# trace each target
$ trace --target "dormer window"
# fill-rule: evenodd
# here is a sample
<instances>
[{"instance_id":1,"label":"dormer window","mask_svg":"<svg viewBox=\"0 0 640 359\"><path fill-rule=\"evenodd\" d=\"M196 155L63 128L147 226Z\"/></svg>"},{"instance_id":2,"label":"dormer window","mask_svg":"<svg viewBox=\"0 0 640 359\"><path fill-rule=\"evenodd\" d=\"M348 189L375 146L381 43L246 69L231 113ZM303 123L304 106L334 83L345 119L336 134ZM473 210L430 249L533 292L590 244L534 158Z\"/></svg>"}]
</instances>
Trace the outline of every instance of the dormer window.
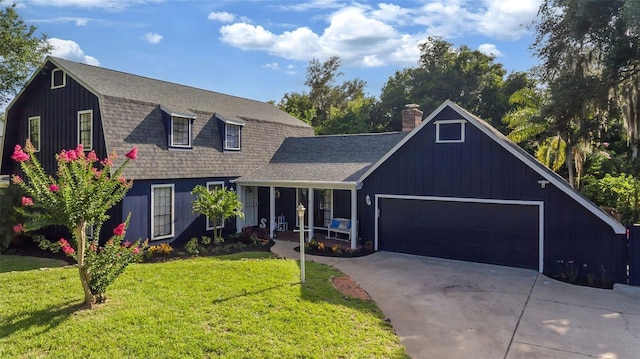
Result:
<instances>
[{"instance_id":1,"label":"dormer window","mask_svg":"<svg viewBox=\"0 0 640 359\"><path fill-rule=\"evenodd\" d=\"M242 126L235 124L227 123L225 126L225 150L241 150L241 130Z\"/></svg>"},{"instance_id":2,"label":"dormer window","mask_svg":"<svg viewBox=\"0 0 640 359\"><path fill-rule=\"evenodd\" d=\"M223 149L226 151L240 151L242 147L242 129L245 123L237 119L229 119L222 116L218 114L214 115L219 121L219 129L222 137Z\"/></svg>"},{"instance_id":3,"label":"dormer window","mask_svg":"<svg viewBox=\"0 0 640 359\"><path fill-rule=\"evenodd\" d=\"M461 143L465 141L465 120L444 120L435 122L436 130L436 143Z\"/></svg>"},{"instance_id":4,"label":"dormer window","mask_svg":"<svg viewBox=\"0 0 640 359\"><path fill-rule=\"evenodd\" d=\"M175 115L171 117L171 146L175 147L179 147L192 148L192 120L191 118L176 116Z\"/></svg>"},{"instance_id":5,"label":"dormer window","mask_svg":"<svg viewBox=\"0 0 640 359\"><path fill-rule=\"evenodd\" d=\"M66 75L64 71L58 68L56 68L51 71L51 89L53 89L62 88L66 86Z\"/></svg>"}]
</instances>

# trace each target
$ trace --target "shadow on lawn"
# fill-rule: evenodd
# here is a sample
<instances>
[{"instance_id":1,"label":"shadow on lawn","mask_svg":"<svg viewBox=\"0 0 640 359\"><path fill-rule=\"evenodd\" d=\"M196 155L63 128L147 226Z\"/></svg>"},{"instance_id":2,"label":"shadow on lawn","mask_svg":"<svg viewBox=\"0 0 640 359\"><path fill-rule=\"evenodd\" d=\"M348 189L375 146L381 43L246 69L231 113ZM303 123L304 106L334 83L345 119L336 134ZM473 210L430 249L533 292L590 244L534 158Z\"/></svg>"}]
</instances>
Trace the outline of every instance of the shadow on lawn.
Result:
<instances>
[{"instance_id":1,"label":"shadow on lawn","mask_svg":"<svg viewBox=\"0 0 640 359\"><path fill-rule=\"evenodd\" d=\"M281 284L257 290L251 291L243 290L243 293L217 299L212 302L214 304L222 303L231 300L239 298L263 293L288 286L292 286L299 285L299 283L284 283L286 284Z\"/></svg>"},{"instance_id":2,"label":"shadow on lawn","mask_svg":"<svg viewBox=\"0 0 640 359\"><path fill-rule=\"evenodd\" d=\"M35 331L28 334L31 337L45 333L61 324L75 312L83 307L83 303L79 303L71 300L64 303L53 305L41 310L35 311L30 310L21 312L8 317L0 323L0 338L4 338L14 333L22 331L28 331L32 328L39 328Z\"/></svg>"}]
</instances>

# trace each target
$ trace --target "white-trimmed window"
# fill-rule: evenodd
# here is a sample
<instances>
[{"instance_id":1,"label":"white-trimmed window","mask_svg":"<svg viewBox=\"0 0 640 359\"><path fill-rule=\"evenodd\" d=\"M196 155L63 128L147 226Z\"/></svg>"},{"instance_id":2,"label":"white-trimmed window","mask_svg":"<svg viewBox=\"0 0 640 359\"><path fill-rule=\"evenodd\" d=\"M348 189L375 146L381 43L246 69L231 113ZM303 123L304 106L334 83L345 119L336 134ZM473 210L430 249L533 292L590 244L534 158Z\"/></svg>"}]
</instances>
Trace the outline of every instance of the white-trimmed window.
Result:
<instances>
[{"instance_id":1,"label":"white-trimmed window","mask_svg":"<svg viewBox=\"0 0 640 359\"><path fill-rule=\"evenodd\" d=\"M217 223L213 223L207 215L206 220L206 229L209 230L224 228L224 222L222 219L218 219ZM207 182L207 188L209 191L213 191L217 189L221 189L225 186L223 181L216 181L214 182Z\"/></svg>"},{"instance_id":2,"label":"white-trimmed window","mask_svg":"<svg viewBox=\"0 0 640 359\"><path fill-rule=\"evenodd\" d=\"M436 143L460 143L465 141L465 128L466 120L442 120L435 122L436 130Z\"/></svg>"},{"instance_id":3,"label":"white-trimmed window","mask_svg":"<svg viewBox=\"0 0 640 359\"><path fill-rule=\"evenodd\" d=\"M151 239L154 240L169 238L174 236L174 184L163 184L161 185L151 185Z\"/></svg>"},{"instance_id":4,"label":"white-trimmed window","mask_svg":"<svg viewBox=\"0 0 640 359\"><path fill-rule=\"evenodd\" d=\"M171 116L171 147L180 147L191 148L192 146L191 142L192 134L192 119L187 117Z\"/></svg>"},{"instance_id":5,"label":"white-trimmed window","mask_svg":"<svg viewBox=\"0 0 640 359\"><path fill-rule=\"evenodd\" d=\"M85 235L87 240L94 240L94 225L92 224L87 224L85 227Z\"/></svg>"},{"instance_id":6,"label":"white-trimmed window","mask_svg":"<svg viewBox=\"0 0 640 359\"><path fill-rule=\"evenodd\" d=\"M62 70L58 68L56 68L52 70L51 75L51 89L53 89L62 88L66 86L66 73Z\"/></svg>"},{"instance_id":7,"label":"white-trimmed window","mask_svg":"<svg viewBox=\"0 0 640 359\"><path fill-rule=\"evenodd\" d=\"M225 123L225 144L224 148L227 150L241 150L241 132L242 126L237 124L229 123Z\"/></svg>"},{"instance_id":8,"label":"white-trimmed window","mask_svg":"<svg viewBox=\"0 0 640 359\"><path fill-rule=\"evenodd\" d=\"M91 110L78 111L78 144L82 144L84 150L92 150L92 133L93 111Z\"/></svg>"},{"instance_id":9,"label":"white-trimmed window","mask_svg":"<svg viewBox=\"0 0 640 359\"><path fill-rule=\"evenodd\" d=\"M41 150L40 133L40 129L41 125L40 116L28 117L28 137L37 152Z\"/></svg>"}]
</instances>

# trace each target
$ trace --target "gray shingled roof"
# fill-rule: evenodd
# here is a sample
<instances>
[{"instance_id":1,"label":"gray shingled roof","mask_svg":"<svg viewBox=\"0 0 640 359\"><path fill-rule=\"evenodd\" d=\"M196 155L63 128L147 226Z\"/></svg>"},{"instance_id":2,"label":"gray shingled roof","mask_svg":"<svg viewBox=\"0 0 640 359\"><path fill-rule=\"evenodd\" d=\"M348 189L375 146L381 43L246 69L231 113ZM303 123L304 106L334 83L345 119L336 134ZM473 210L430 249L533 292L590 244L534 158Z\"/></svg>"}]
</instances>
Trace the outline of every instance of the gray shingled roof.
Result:
<instances>
[{"instance_id":1,"label":"gray shingled roof","mask_svg":"<svg viewBox=\"0 0 640 359\"><path fill-rule=\"evenodd\" d=\"M243 175L267 163L286 138L314 135L312 127L267 103L218 93L69 61L57 58L48 58L52 63L62 69L72 78L96 94L100 100L105 139L109 151L116 151L121 156L134 146L138 146L138 159L127 168L125 176L136 179L200 178L205 177L235 177ZM193 126L193 150L168 150L168 136L162 117L163 110L196 116ZM242 130L242 150L238 152L223 152L219 123L217 116L245 123Z\"/></svg>"},{"instance_id":2,"label":"gray shingled roof","mask_svg":"<svg viewBox=\"0 0 640 359\"><path fill-rule=\"evenodd\" d=\"M350 182L355 183L358 179L370 166L378 161L402 139L406 136L409 132L397 132L393 133L321 136L298 138L287 138L268 164L238 179L237 183L280 182Z\"/></svg>"}]
</instances>

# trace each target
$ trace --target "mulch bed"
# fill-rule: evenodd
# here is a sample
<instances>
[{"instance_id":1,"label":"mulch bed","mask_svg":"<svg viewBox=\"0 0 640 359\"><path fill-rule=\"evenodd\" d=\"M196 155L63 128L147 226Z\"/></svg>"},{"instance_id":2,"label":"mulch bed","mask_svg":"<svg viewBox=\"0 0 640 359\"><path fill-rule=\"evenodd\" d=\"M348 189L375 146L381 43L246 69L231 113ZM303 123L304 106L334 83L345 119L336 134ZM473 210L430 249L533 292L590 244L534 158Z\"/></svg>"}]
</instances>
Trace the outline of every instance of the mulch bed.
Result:
<instances>
[{"instance_id":1,"label":"mulch bed","mask_svg":"<svg viewBox=\"0 0 640 359\"><path fill-rule=\"evenodd\" d=\"M332 277L331 279L334 287L346 296L346 297L359 299L364 300L370 300L371 298L368 293L361 288L351 277L345 275L340 277Z\"/></svg>"},{"instance_id":2,"label":"mulch bed","mask_svg":"<svg viewBox=\"0 0 640 359\"><path fill-rule=\"evenodd\" d=\"M375 251L362 248L355 251L342 251L338 253L337 252L333 252L331 248L327 248L323 251L311 248L306 248L305 251L306 254L329 257L348 258L361 257L375 253ZM293 249L297 252L300 252L300 247L298 246Z\"/></svg>"}]
</instances>

